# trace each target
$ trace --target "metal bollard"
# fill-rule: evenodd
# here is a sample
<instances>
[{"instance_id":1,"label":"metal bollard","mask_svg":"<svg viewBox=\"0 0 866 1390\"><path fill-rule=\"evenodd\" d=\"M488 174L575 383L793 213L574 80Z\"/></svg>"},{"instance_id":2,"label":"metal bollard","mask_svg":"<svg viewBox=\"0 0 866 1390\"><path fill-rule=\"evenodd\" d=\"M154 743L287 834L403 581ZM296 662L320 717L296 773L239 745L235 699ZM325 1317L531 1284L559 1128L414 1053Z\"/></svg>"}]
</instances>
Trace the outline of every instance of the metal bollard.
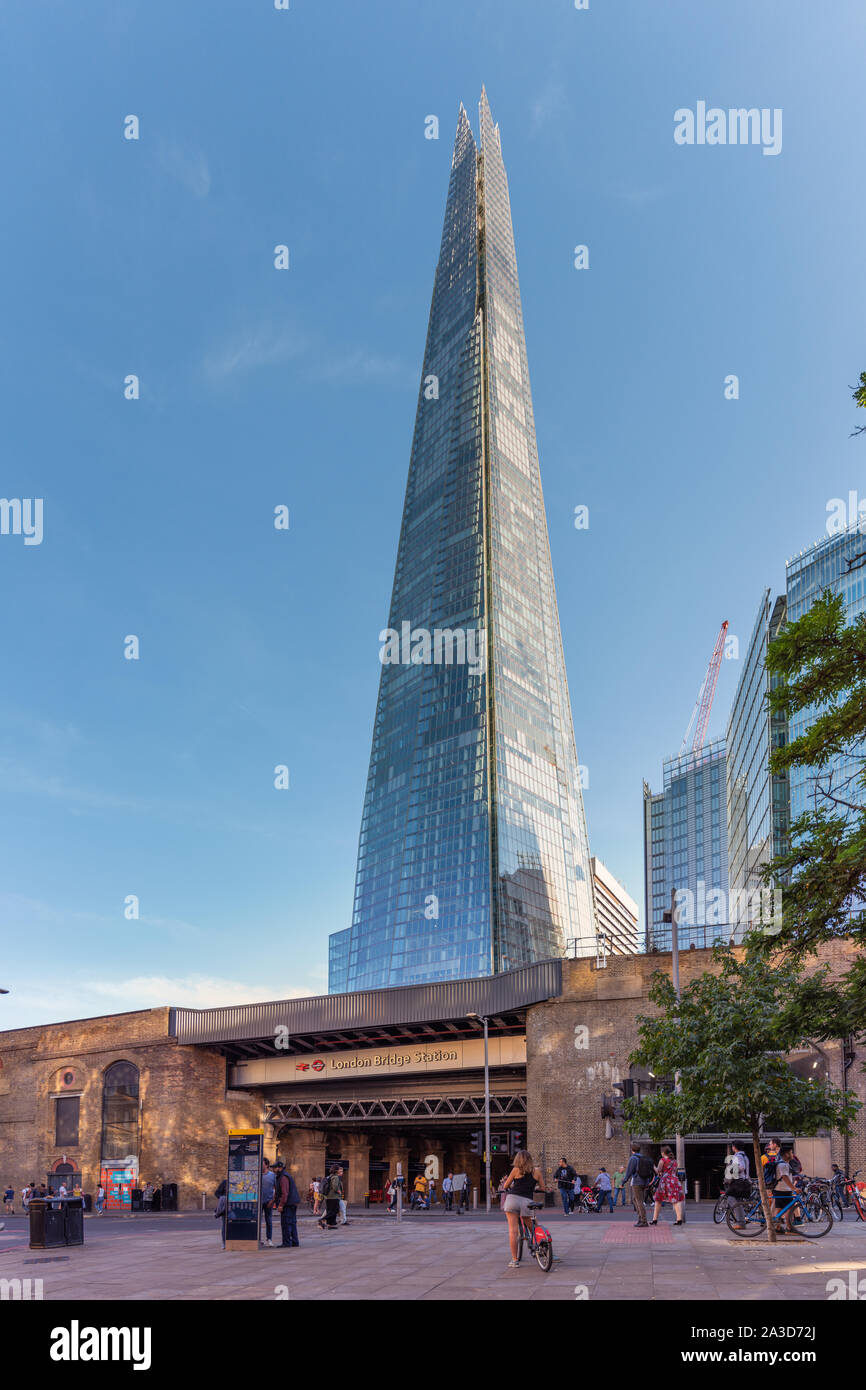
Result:
<instances>
[{"instance_id":1,"label":"metal bollard","mask_svg":"<svg viewBox=\"0 0 866 1390\"><path fill-rule=\"evenodd\" d=\"M694 1199L695 1203L699 1203L701 1199L701 1191L699 1182L695 1182L694 1187Z\"/></svg>"},{"instance_id":2,"label":"metal bollard","mask_svg":"<svg viewBox=\"0 0 866 1390\"><path fill-rule=\"evenodd\" d=\"M472 1189L473 1195L473 1210L477 1210L478 1202L478 1191L477 1187Z\"/></svg>"}]
</instances>

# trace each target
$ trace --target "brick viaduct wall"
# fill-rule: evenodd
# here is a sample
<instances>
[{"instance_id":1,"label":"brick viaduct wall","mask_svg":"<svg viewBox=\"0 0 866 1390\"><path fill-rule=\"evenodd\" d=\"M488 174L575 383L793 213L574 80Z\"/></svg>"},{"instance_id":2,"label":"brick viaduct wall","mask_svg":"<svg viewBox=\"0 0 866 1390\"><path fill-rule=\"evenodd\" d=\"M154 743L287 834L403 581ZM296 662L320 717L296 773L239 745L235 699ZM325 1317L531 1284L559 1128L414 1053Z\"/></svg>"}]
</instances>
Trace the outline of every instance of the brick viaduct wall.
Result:
<instances>
[{"instance_id":1,"label":"brick viaduct wall","mask_svg":"<svg viewBox=\"0 0 866 1390\"><path fill-rule=\"evenodd\" d=\"M225 1061L218 1053L179 1045L168 1036L168 1007L0 1033L0 1183L12 1182L17 1196L28 1180L44 1180L56 1161L64 1157L81 1171L85 1191L95 1193L99 1173L102 1121L102 1079L107 1068L116 1061L130 1061L138 1067L141 1108L139 1175L143 1181L177 1183L180 1209L200 1207L202 1190L210 1196L224 1174L226 1129L257 1125L261 1114L259 1098L225 1090ZM54 1101L59 1094L80 1094L79 1145L55 1146ZM74 1082L63 1088L61 1076L71 1070Z\"/></svg>"},{"instance_id":2,"label":"brick viaduct wall","mask_svg":"<svg viewBox=\"0 0 866 1390\"><path fill-rule=\"evenodd\" d=\"M563 995L527 1010L527 1120L529 1148L538 1162L542 1159L549 1179L562 1153L578 1171L593 1178L602 1164L611 1172L629 1156L630 1137L621 1123L613 1123L613 1136L606 1138L606 1123L601 1114L603 1095L611 1095L614 1084L629 1077L629 1055L638 1042L636 1015L655 1012L647 998L651 975L658 969L671 974L671 954L610 957L606 968L597 970L594 959L563 960ZM711 950L682 951L680 970L682 988L713 966ZM866 1108L859 1115L849 1141L849 1170L866 1169ZM835 942L823 948L815 964L829 962L833 971L843 972L854 959L854 948L845 942ZM866 1049L861 1041L858 1053L848 1072L848 1086L866 1106ZM842 1087L842 1048L840 1042L821 1043L829 1062L831 1083ZM831 1160L845 1164L844 1138L834 1133L831 1140Z\"/></svg>"}]
</instances>

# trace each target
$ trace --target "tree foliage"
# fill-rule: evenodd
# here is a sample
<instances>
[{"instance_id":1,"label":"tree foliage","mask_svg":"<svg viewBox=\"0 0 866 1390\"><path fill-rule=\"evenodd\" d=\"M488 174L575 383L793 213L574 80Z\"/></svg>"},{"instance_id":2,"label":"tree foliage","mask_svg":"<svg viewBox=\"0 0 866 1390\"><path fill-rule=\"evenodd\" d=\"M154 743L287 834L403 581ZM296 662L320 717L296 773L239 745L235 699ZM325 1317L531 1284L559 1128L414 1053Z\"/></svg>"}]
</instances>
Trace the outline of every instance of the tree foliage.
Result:
<instances>
[{"instance_id":1,"label":"tree foliage","mask_svg":"<svg viewBox=\"0 0 866 1390\"><path fill-rule=\"evenodd\" d=\"M843 596L828 591L794 622L783 629L768 649L767 668L772 680L768 699L770 710L790 720L805 715L805 731L771 754L770 767L774 775L807 768L811 790L806 811L791 825L789 848L764 868L765 881L783 884L780 931L765 943L770 951L783 945L798 954L815 951L822 942L846 936L866 945L866 756L866 614L847 624ZM866 1028L866 970L859 960L841 983L835 1015L824 1020L827 1030L838 1035Z\"/></svg>"},{"instance_id":2,"label":"tree foliage","mask_svg":"<svg viewBox=\"0 0 866 1390\"><path fill-rule=\"evenodd\" d=\"M654 1141L705 1129L752 1135L754 1160L765 1204L769 1239L775 1238L760 1162L760 1132L765 1115L796 1135L815 1135L820 1128L848 1131L860 1102L824 1080L800 1078L786 1063L786 1054L813 1040L808 1028L816 1018L833 1016L833 992L825 967L806 977L794 958L771 958L762 945L752 938L744 950L718 945L713 952L715 968L691 982L678 1002L671 979L659 972L653 976L649 997L659 1013L638 1016L639 1044L629 1060L663 1078L679 1073L679 1092L660 1091L640 1101L626 1100L622 1110L631 1133L646 1133Z\"/></svg>"},{"instance_id":3,"label":"tree foliage","mask_svg":"<svg viewBox=\"0 0 866 1390\"><path fill-rule=\"evenodd\" d=\"M852 392L852 396L857 406L862 408L866 408L866 371L860 372L859 384L851 388ZM852 435L857 435L866 433L866 425L858 425L852 433Z\"/></svg>"}]
</instances>

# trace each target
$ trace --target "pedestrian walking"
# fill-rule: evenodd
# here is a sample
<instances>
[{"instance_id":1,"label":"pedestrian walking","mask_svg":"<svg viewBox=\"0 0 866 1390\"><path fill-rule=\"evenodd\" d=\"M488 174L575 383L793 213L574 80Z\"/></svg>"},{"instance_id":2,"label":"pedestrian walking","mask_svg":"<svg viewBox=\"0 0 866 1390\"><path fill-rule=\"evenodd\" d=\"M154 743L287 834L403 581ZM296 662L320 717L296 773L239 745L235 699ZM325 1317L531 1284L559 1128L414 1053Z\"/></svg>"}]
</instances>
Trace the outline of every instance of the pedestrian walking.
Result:
<instances>
[{"instance_id":1,"label":"pedestrian walking","mask_svg":"<svg viewBox=\"0 0 866 1390\"><path fill-rule=\"evenodd\" d=\"M318 1225L324 1229L336 1229L339 1207L339 1203L343 1190L340 1174L342 1170L336 1165L324 1180L321 1194L325 1202L325 1215L319 1219Z\"/></svg>"},{"instance_id":2,"label":"pedestrian walking","mask_svg":"<svg viewBox=\"0 0 866 1390\"><path fill-rule=\"evenodd\" d=\"M150 1212L153 1208L154 1187L152 1183L147 1182L142 1191L143 1209Z\"/></svg>"},{"instance_id":3,"label":"pedestrian walking","mask_svg":"<svg viewBox=\"0 0 866 1390\"><path fill-rule=\"evenodd\" d=\"M347 1214L347 1202L345 1194L345 1190L342 1190L339 1199L339 1211L338 1224L343 1225L349 1224ZM338 1175L341 1180L341 1187L344 1174L344 1170L341 1166L338 1170Z\"/></svg>"},{"instance_id":4,"label":"pedestrian walking","mask_svg":"<svg viewBox=\"0 0 866 1390\"><path fill-rule=\"evenodd\" d=\"M632 1202L637 1218L634 1225L642 1229L648 1226L644 1199L646 1187L653 1177L654 1167L651 1159L642 1153L638 1143L632 1143L631 1153L626 1170L625 1181L630 1184Z\"/></svg>"},{"instance_id":5,"label":"pedestrian walking","mask_svg":"<svg viewBox=\"0 0 866 1390\"><path fill-rule=\"evenodd\" d=\"M321 1181L318 1177L314 1177L312 1182L313 1200L313 1212L314 1216L318 1216L320 1211L321 1199Z\"/></svg>"},{"instance_id":6,"label":"pedestrian walking","mask_svg":"<svg viewBox=\"0 0 866 1390\"><path fill-rule=\"evenodd\" d=\"M574 1168L568 1162L564 1156L560 1158L560 1163L554 1174L554 1180L558 1185L564 1213L567 1217L571 1213L573 1206L574 1183L577 1175Z\"/></svg>"},{"instance_id":7,"label":"pedestrian walking","mask_svg":"<svg viewBox=\"0 0 866 1390\"><path fill-rule=\"evenodd\" d=\"M278 1158L274 1164L274 1211L280 1216L283 1247L299 1247L297 1222L297 1209L300 1202L300 1197L294 1177L286 1171L284 1162Z\"/></svg>"},{"instance_id":8,"label":"pedestrian walking","mask_svg":"<svg viewBox=\"0 0 866 1390\"><path fill-rule=\"evenodd\" d=\"M103 1213L105 1202L105 1188L101 1184L97 1186L96 1201L96 1211L97 1215L102 1215Z\"/></svg>"},{"instance_id":9,"label":"pedestrian walking","mask_svg":"<svg viewBox=\"0 0 866 1390\"><path fill-rule=\"evenodd\" d=\"M436 1187L436 1181L434 1177L429 1180L428 1196L427 1205L428 1209L432 1208L433 1205L437 1204Z\"/></svg>"},{"instance_id":10,"label":"pedestrian walking","mask_svg":"<svg viewBox=\"0 0 866 1390\"><path fill-rule=\"evenodd\" d=\"M650 1225L656 1225L664 1202L669 1201L673 1206L676 1219L673 1224L680 1226L684 1223L684 1195L673 1153L669 1146L662 1146L660 1159L655 1169L659 1176L659 1182L654 1197L654 1212Z\"/></svg>"},{"instance_id":11,"label":"pedestrian walking","mask_svg":"<svg viewBox=\"0 0 866 1390\"><path fill-rule=\"evenodd\" d=\"M610 1215L614 1212L611 1178L605 1167L601 1167L597 1175L594 1186L598 1195L598 1212L603 1209L606 1202Z\"/></svg>"},{"instance_id":12,"label":"pedestrian walking","mask_svg":"<svg viewBox=\"0 0 866 1390\"><path fill-rule=\"evenodd\" d=\"M385 1188L385 1196L387 1203L387 1214L392 1214L396 1208L397 1188L393 1180L389 1179Z\"/></svg>"},{"instance_id":13,"label":"pedestrian walking","mask_svg":"<svg viewBox=\"0 0 866 1390\"><path fill-rule=\"evenodd\" d=\"M454 1186L453 1179L453 1173L449 1172L443 1180L442 1187L445 1210L449 1212L452 1211Z\"/></svg>"},{"instance_id":14,"label":"pedestrian walking","mask_svg":"<svg viewBox=\"0 0 866 1390\"><path fill-rule=\"evenodd\" d=\"M266 1234L265 1245L269 1247L273 1246L273 1233L272 1216L275 1198L276 1176L267 1158L263 1158L262 1171L262 1185L261 1189L262 1211L264 1217Z\"/></svg>"},{"instance_id":15,"label":"pedestrian walking","mask_svg":"<svg viewBox=\"0 0 866 1390\"><path fill-rule=\"evenodd\" d=\"M14 1187L10 1184L5 1188L4 1195L4 1210L10 1214L14 1214Z\"/></svg>"},{"instance_id":16,"label":"pedestrian walking","mask_svg":"<svg viewBox=\"0 0 866 1390\"><path fill-rule=\"evenodd\" d=\"M613 1175L613 1182L614 1196L613 1200L615 1209L619 1200L624 1208L626 1204L625 1165L620 1165Z\"/></svg>"},{"instance_id":17,"label":"pedestrian walking","mask_svg":"<svg viewBox=\"0 0 866 1390\"><path fill-rule=\"evenodd\" d=\"M29 1208L31 1197L33 1194L33 1183L31 1182L25 1186L21 1193L23 1210L26 1216L29 1212Z\"/></svg>"},{"instance_id":18,"label":"pedestrian walking","mask_svg":"<svg viewBox=\"0 0 866 1390\"><path fill-rule=\"evenodd\" d=\"M732 1210L735 1224L734 1229L746 1229L746 1217L742 1202L751 1195L750 1169L748 1155L735 1140L731 1145L731 1151L726 1162L726 1172L725 1191L728 1199L727 1205Z\"/></svg>"}]
</instances>

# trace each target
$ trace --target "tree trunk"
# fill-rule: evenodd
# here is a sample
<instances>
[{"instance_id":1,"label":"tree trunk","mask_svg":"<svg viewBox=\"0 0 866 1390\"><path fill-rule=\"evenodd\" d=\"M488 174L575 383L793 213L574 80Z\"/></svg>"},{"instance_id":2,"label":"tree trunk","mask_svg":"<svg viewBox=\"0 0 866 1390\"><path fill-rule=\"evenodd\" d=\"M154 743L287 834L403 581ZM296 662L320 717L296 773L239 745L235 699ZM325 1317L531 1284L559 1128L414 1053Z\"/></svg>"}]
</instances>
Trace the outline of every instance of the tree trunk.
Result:
<instances>
[{"instance_id":1,"label":"tree trunk","mask_svg":"<svg viewBox=\"0 0 866 1390\"><path fill-rule=\"evenodd\" d=\"M758 1122L754 1119L751 1125L756 1176L758 1182L762 1206L765 1218L767 1230L767 1238L770 1243L777 1243L777 1235L775 1225L774 1205L767 1188L764 1175L764 1167L761 1161L760 1143Z\"/></svg>"}]
</instances>

